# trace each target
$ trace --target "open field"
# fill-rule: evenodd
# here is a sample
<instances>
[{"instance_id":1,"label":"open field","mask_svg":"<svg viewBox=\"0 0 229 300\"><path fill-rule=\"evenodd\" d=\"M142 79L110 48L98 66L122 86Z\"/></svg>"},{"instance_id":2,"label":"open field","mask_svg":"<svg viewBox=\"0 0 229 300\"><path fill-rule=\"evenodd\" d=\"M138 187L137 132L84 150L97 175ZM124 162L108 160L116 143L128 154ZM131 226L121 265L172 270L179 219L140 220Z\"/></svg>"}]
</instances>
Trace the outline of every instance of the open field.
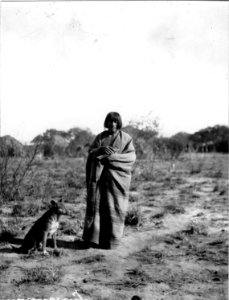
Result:
<instances>
[{"instance_id":1,"label":"open field","mask_svg":"<svg viewBox=\"0 0 229 300\"><path fill-rule=\"evenodd\" d=\"M75 241L81 238L85 211L85 161L78 159L37 160L23 186L21 199L3 202L0 209L0 299L33 298L41 299L52 297L62 299L124 300L131 299L133 295L138 295L145 300L192 300L207 299L224 300L228 298L228 155L214 154L187 154L176 161L137 161L134 168L130 193L129 209L124 237L120 246L114 250L89 249L85 250L77 249ZM57 236L60 253L55 253L48 247L50 254L47 258L38 252L28 255L16 254L10 245L18 246L34 221L47 209L49 201L63 195L69 214L61 218L61 226Z\"/></svg>"}]
</instances>

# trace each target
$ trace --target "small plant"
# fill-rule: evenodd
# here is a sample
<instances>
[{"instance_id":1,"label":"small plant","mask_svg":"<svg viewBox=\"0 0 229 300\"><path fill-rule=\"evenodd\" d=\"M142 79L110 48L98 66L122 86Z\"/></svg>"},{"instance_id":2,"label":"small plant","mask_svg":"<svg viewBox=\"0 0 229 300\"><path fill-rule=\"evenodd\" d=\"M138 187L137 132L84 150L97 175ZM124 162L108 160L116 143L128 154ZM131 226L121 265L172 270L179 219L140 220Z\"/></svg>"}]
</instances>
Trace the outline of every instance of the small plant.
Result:
<instances>
[{"instance_id":1,"label":"small plant","mask_svg":"<svg viewBox=\"0 0 229 300\"><path fill-rule=\"evenodd\" d=\"M142 222L142 214L140 208L136 206L132 206L128 211L125 218L125 225L130 226L138 226L136 225L140 226Z\"/></svg>"},{"instance_id":2,"label":"small plant","mask_svg":"<svg viewBox=\"0 0 229 300\"><path fill-rule=\"evenodd\" d=\"M4 261L6 262L2 262L0 265L0 273L8 269L11 263L10 261Z\"/></svg>"},{"instance_id":3,"label":"small plant","mask_svg":"<svg viewBox=\"0 0 229 300\"><path fill-rule=\"evenodd\" d=\"M149 275L140 267L136 267L138 268L131 269L126 272L126 276L127 274L129 278L133 280L136 280L141 282L145 282L150 280L151 279Z\"/></svg>"},{"instance_id":4,"label":"small plant","mask_svg":"<svg viewBox=\"0 0 229 300\"><path fill-rule=\"evenodd\" d=\"M158 212L151 216L151 220L155 219L159 219L163 217L164 217L165 213L166 213L164 209L163 211Z\"/></svg>"},{"instance_id":5,"label":"small plant","mask_svg":"<svg viewBox=\"0 0 229 300\"><path fill-rule=\"evenodd\" d=\"M139 186L139 181L138 183L137 178L132 178L130 189L130 191L137 191L137 190Z\"/></svg>"},{"instance_id":6,"label":"small plant","mask_svg":"<svg viewBox=\"0 0 229 300\"><path fill-rule=\"evenodd\" d=\"M226 184L219 182L221 181L216 181L214 184L213 192L215 192L219 194L219 195L223 195L227 193L228 189Z\"/></svg>"},{"instance_id":7,"label":"small plant","mask_svg":"<svg viewBox=\"0 0 229 300\"><path fill-rule=\"evenodd\" d=\"M0 242L7 242L11 241L18 235L19 231L19 224L18 220L14 219L7 219L7 221L6 223L2 221L0 223Z\"/></svg>"},{"instance_id":8,"label":"small plant","mask_svg":"<svg viewBox=\"0 0 229 300\"><path fill-rule=\"evenodd\" d=\"M190 222L186 227L185 229L181 231L182 234L189 235L194 235L194 234L198 235L202 235L206 236L208 233L208 229L207 231L206 225L200 223L194 222Z\"/></svg>"},{"instance_id":9,"label":"small plant","mask_svg":"<svg viewBox=\"0 0 229 300\"><path fill-rule=\"evenodd\" d=\"M65 253L64 252L61 248L61 250L59 249L54 249L52 252L53 257L60 257L64 256Z\"/></svg>"},{"instance_id":10,"label":"small plant","mask_svg":"<svg viewBox=\"0 0 229 300\"><path fill-rule=\"evenodd\" d=\"M191 157L189 164L190 174L193 175L201 173L203 171L205 163L204 157L200 157L196 156L197 157Z\"/></svg>"},{"instance_id":11,"label":"small plant","mask_svg":"<svg viewBox=\"0 0 229 300\"><path fill-rule=\"evenodd\" d=\"M160 251L157 251L153 250L148 246L146 246L146 247L139 251L133 254L141 264L141 265L145 265L155 263L160 263L164 256L164 253Z\"/></svg>"},{"instance_id":12,"label":"small plant","mask_svg":"<svg viewBox=\"0 0 229 300\"><path fill-rule=\"evenodd\" d=\"M129 197L129 202L133 202L137 203L139 199L139 194L136 192L132 193L134 192L130 192Z\"/></svg>"},{"instance_id":13,"label":"small plant","mask_svg":"<svg viewBox=\"0 0 229 300\"><path fill-rule=\"evenodd\" d=\"M75 222L65 221L61 223L61 225L60 229L63 234L68 235L77 235L80 229L80 222L75 221L77 222Z\"/></svg>"},{"instance_id":14,"label":"small plant","mask_svg":"<svg viewBox=\"0 0 229 300\"><path fill-rule=\"evenodd\" d=\"M140 177L143 179L141 180L147 181L151 181L155 180L155 172L153 163L150 161L148 161L146 165L144 167L140 175Z\"/></svg>"},{"instance_id":15,"label":"small plant","mask_svg":"<svg viewBox=\"0 0 229 300\"><path fill-rule=\"evenodd\" d=\"M212 177L217 178L222 178L223 177L223 173L222 170L218 170L214 172L213 171Z\"/></svg>"},{"instance_id":16,"label":"small plant","mask_svg":"<svg viewBox=\"0 0 229 300\"><path fill-rule=\"evenodd\" d=\"M85 185L85 176L83 175L80 176L76 173L72 171L74 170L69 169L65 174L65 185L67 188L82 189Z\"/></svg>"},{"instance_id":17,"label":"small plant","mask_svg":"<svg viewBox=\"0 0 229 300\"><path fill-rule=\"evenodd\" d=\"M185 211L185 209L183 207L172 204L168 205L167 205L164 207L166 212L173 214L179 214L179 213L183 214Z\"/></svg>"}]
</instances>

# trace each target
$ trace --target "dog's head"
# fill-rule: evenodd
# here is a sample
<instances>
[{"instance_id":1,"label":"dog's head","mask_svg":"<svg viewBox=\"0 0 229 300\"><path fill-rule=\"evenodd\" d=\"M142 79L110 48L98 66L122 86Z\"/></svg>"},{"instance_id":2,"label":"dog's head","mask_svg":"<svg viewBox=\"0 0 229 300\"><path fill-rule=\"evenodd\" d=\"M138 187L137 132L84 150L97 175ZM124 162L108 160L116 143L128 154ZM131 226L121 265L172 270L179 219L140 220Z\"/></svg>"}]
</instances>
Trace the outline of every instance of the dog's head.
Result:
<instances>
[{"instance_id":1,"label":"dog's head","mask_svg":"<svg viewBox=\"0 0 229 300\"><path fill-rule=\"evenodd\" d=\"M67 214L67 211L63 201L62 202L62 198L61 200L57 202L53 200L51 202L51 209L55 211L55 213L57 213L59 215L63 215Z\"/></svg>"}]
</instances>

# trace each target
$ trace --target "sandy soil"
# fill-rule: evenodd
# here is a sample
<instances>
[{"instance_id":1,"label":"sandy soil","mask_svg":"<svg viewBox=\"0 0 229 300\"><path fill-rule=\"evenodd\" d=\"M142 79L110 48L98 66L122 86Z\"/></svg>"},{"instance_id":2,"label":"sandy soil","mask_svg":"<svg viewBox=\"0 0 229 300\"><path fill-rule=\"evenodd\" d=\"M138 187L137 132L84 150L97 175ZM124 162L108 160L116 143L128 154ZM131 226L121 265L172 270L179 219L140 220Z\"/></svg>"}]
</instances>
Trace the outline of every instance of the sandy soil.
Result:
<instances>
[{"instance_id":1,"label":"sandy soil","mask_svg":"<svg viewBox=\"0 0 229 300\"><path fill-rule=\"evenodd\" d=\"M145 300L180 299L188 300L207 299L224 300L228 299L228 205L228 183L227 176L210 176L203 172L183 172L179 170L172 171L167 177L161 176L135 182L135 187L130 193L130 207L135 206L138 210L138 224L134 226L127 226L121 245L116 250L84 249L78 249L75 241L81 237L83 220L76 220L74 213L70 216L63 216L62 222L65 226L73 224L82 224L78 231L66 234L67 230L60 230L58 238L59 253L53 253L52 248L48 248L50 255L44 258L41 253L37 252L31 255L23 255L15 253L10 244L19 245L25 233L31 224L31 219L26 220L21 237L8 242L0 242L0 299L54 298L106 300L131 299L135 294ZM67 205L73 211L80 211L84 214L85 205L81 203ZM0 211L3 219L10 213L10 208L6 206Z\"/></svg>"}]
</instances>

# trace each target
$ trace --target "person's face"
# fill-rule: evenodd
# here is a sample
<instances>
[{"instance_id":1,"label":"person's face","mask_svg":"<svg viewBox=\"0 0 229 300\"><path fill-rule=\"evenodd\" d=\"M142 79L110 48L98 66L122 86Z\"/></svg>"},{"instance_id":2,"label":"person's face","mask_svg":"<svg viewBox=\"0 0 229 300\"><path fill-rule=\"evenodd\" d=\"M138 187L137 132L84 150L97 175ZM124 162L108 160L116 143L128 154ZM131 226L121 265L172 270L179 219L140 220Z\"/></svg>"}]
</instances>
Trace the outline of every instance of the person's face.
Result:
<instances>
[{"instance_id":1,"label":"person's face","mask_svg":"<svg viewBox=\"0 0 229 300\"><path fill-rule=\"evenodd\" d=\"M108 123L108 128L109 132L113 133L117 132L118 128L118 124L117 121L114 120L110 120Z\"/></svg>"}]
</instances>

